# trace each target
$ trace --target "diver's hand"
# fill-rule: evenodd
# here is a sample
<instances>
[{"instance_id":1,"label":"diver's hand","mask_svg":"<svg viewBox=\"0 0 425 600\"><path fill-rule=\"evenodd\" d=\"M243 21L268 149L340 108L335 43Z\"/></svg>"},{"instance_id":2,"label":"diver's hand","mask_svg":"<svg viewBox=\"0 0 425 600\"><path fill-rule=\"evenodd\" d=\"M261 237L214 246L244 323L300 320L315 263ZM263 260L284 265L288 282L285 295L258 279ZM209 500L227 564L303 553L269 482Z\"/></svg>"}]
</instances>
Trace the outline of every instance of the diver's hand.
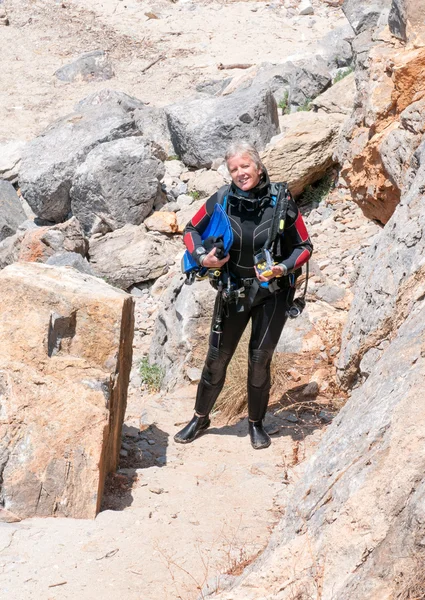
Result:
<instances>
[{"instance_id":1,"label":"diver's hand","mask_svg":"<svg viewBox=\"0 0 425 600\"><path fill-rule=\"evenodd\" d=\"M230 258L229 254L220 260L215 256L216 252L216 248L215 247L207 254L202 262L202 267L211 268L221 268Z\"/></svg>"},{"instance_id":2,"label":"diver's hand","mask_svg":"<svg viewBox=\"0 0 425 600\"><path fill-rule=\"evenodd\" d=\"M260 282L267 282L275 278L276 277L281 277L286 274L286 270L284 266L282 265L277 265L279 264L272 266L272 275L266 277L262 275L258 272L257 268L255 267L256 276Z\"/></svg>"}]
</instances>

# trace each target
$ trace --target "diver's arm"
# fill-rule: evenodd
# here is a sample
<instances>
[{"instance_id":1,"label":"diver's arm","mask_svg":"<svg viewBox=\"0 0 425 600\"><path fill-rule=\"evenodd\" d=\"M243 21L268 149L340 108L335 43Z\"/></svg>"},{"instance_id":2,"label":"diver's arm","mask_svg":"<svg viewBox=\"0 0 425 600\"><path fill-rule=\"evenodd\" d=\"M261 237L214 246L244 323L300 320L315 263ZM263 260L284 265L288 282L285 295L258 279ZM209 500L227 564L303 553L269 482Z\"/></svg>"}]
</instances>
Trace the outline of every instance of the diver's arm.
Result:
<instances>
[{"instance_id":1,"label":"diver's arm","mask_svg":"<svg viewBox=\"0 0 425 600\"><path fill-rule=\"evenodd\" d=\"M310 258L313 250L313 246L310 239L302 216L297 206L292 198L289 202L284 232L284 236L288 237L292 247L292 251L289 257L288 257L276 266L282 267L282 274L285 275L294 271L306 263Z\"/></svg>"},{"instance_id":2,"label":"diver's arm","mask_svg":"<svg viewBox=\"0 0 425 600\"><path fill-rule=\"evenodd\" d=\"M203 246L201 236L208 225L214 210L214 207L217 201L217 193L215 193L206 201L188 223L185 228L184 232L183 241L187 249L197 264L201 264L200 260L205 259L207 254Z\"/></svg>"}]
</instances>

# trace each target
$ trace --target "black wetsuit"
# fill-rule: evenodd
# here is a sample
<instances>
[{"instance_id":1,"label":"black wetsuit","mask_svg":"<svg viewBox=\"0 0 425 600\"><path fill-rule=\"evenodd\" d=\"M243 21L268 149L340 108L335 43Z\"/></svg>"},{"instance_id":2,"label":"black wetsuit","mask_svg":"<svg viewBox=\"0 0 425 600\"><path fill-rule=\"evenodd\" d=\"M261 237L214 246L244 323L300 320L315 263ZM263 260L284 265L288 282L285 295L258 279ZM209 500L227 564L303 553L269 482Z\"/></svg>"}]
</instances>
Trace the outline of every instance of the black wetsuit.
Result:
<instances>
[{"instance_id":1,"label":"black wetsuit","mask_svg":"<svg viewBox=\"0 0 425 600\"><path fill-rule=\"evenodd\" d=\"M269 398L271 360L287 317L287 311L293 299L294 289L290 284L289 275L278 279L279 288L271 294L267 287L258 287L254 297L250 294L249 279L255 280L254 255L262 249L267 238L272 221L273 209L269 179L266 173L256 188L244 193L233 184L224 188L209 198L186 226L184 238L185 245L195 260L199 262L199 250L202 245L201 235L206 228L218 200L227 197L227 212L232 227L234 240L230 251L229 270L237 286L243 285L246 279L246 299L227 304L223 316L219 347L211 335L209 349L197 393L195 411L201 416L210 412L224 384L227 367L248 322L252 318L252 329L249 346L248 381L248 411L250 420L257 421L264 419ZM280 253L273 258L285 266L289 274L297 270L310 258L312 247L303 219L288 191L289 199L284 232L275 248ZM219 303L217 298L215 312Z\"/></svg>"}]
</instances>

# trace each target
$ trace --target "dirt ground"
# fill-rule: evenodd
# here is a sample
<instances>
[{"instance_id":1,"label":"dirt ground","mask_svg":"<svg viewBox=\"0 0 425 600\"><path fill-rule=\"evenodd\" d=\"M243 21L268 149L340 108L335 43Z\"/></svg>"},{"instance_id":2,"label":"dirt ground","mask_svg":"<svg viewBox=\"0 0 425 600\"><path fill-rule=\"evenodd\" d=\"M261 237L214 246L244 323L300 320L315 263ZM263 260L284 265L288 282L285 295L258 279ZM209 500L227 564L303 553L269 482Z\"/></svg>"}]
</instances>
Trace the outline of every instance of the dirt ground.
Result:
<instances>
[{"instance_id":1,"label":"dirt ground","mask_svg":"<svg viewBox=\"0 0 425 600\"><path fill-rule=\"evenodd\" d=\"M250 448L246 418L230 426L216 418L211 429L189 446L175 445L172 438L182 422L191 415L196 386L180 389L166 395L143 395L137 386L132 384L123 434L124 454L120 471L109 480L103 510L94 521L55 519L31 519L20 523L0 524L0 597L10 600L120 599L133 600L192 600L199 597L201 587L208 582L222 590L228 573L237 573L266 547L271 531L284 510L285 498L318 442L325 425L314 413L295 415L287 411L271 410L266 423L274 437L271 447L260 452ZM346 23L340 11L316 1L316 15L288 18L281 2L216 2L113 0L5 0L10 26L0 28L1 67L0 74L0 140L31 139L53 120L70 112L77 101L93 92L107 87L123 91L153 105L163 105L193 94L196 84L208 79L219 79L238 74L238 69L217 69L219 64L278 62L289 56L308 55L330 28ZM84 52L100 48L108 51L116 76L108 82L62 83L54 76L55 71ZM143 74L142 70L161 56L160 60Z\"/></svg>"},{"instance_id":2,"label":"dirt ground","mask_svg":"<svg viewBox=\"0 0 425 600\"><path fill-rule=\"evenodd\" d=\"M211 79L222 79L242 73L240 69L218 69L218 65L257 64L264 61L281 62L287 57L309 56L317 43L331 28L347 23L340 10L317 1L316 15L286 18L286 10L280 2L251 2L168 0L42 0L4 0L10 24L0 29L1 66L0 75L0 140L31 139L55 119L70 113L76 102L93 92L105 88L120 90L153 105L166 105L193 94L198 83ZM116 76L105 82L65 83L55 77L56 70L84 53L97 49L108 51ZM159 57L164 57L145 72L142 71Z\"/></svg>"}]
</instances>

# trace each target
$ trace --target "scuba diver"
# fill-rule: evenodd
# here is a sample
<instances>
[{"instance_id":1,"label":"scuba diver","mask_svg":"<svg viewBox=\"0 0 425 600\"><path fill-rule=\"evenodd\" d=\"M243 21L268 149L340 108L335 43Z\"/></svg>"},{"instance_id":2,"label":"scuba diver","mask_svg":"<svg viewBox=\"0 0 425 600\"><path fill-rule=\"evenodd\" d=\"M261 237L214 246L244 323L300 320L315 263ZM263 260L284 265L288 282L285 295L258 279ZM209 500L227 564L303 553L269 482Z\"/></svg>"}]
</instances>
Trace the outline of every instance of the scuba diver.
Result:
<instances>
[{"instance_id":1,"label":"scuba diver","mask_svg":"<svg viewBox=\"0 0 425 600\"><path fill-rule=\"evenodd\" d=\"M194 417L173 438L178 443L189 443L210 426L210 413L224 385L227 367L250 319L252 326L249 348L248 377L247 383L249 432L253 449L267 448L272 442L263 425L269 399L271 360L294 299L296 277L301 273L301 268L310 258L313 248L302 217L286 185L271 183L266 170L255 147L247 142L236 142L227 149L225 159L232 181L230 185L224 186L209 198L186 226L184 236L188 257L196 267L208 273L211 282L218 291L215 304L208 352L197 391ZM224 210L230 233L229 248L224 247L223 236L204 238L217 204Z\"/></svg>"}]
</instances>

